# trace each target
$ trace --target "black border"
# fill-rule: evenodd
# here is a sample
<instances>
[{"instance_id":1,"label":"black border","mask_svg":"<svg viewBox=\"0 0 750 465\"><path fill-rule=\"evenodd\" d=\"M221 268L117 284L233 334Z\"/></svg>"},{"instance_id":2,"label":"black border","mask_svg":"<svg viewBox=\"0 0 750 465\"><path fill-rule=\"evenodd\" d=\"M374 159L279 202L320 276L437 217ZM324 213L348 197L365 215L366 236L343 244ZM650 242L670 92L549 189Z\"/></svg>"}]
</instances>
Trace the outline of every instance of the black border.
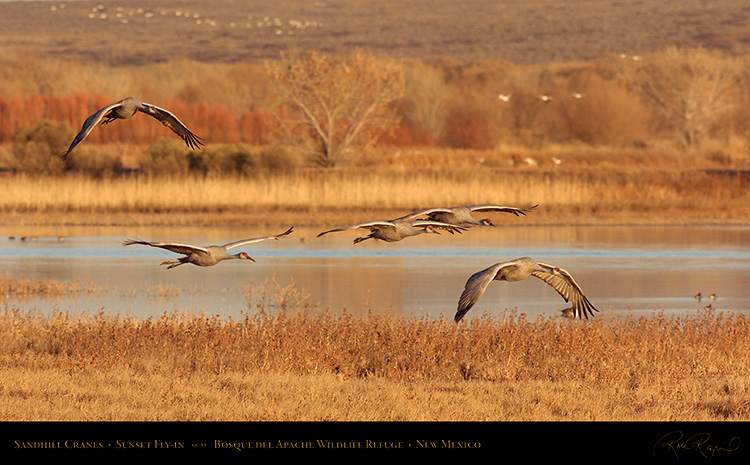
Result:
<instances>
[{"instance_id":1,"label":"black border","mask_svg":"<svg viewBox=\"0 0 750 465\"><path fill-rule=\"evenodd\" d=\"M49 422L1 422L0 451L5 458L29 459L45 457L62 458L103 456L179 458L203 456L222 459L308 457L378 456L395 458L400 456L460 458L488 457L500 459L545 459L653 460L662 463L682 463L686 460L750 460L750 422L430 422Z\"/></svg>"}]
</instances>

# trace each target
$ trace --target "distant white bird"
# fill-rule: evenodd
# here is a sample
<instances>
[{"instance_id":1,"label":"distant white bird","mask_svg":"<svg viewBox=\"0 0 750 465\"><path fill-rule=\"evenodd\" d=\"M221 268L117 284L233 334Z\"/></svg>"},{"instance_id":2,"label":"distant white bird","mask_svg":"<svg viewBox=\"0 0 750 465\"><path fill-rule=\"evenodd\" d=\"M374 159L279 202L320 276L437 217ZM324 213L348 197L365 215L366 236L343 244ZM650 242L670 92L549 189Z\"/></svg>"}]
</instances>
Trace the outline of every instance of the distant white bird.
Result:
<instances>
[{"instance_id":1,"label":"distant white bird","mask_svg":"<svg viewBox=\"0 0 750 465\"><path fill-rule=\"evenodd\" d=\"M510 158L509 164L514 166L518 165L537 166L538 162L534 159L528 156L524 157L519 161L515 155L511 155L511 160Z\"/></svg>"},{"instance_id":2,"label":"distant white bird","mask_svg":"<svg viewBox=\"0 0 750 465\"><path fill-rule=\"evenodd\" d=\"M244 251L237 254L229 254L227 250L244 245L255 243L271 239L277 240L281 237L288 235L294 230L292 226L288 230L281 234L241 240L222 245L215 245L204 247L178 243L160 242L152 242L130 239L123 242L123 246L135 245L135 244L161 248L177 253L186 255L174 261L166 261L161 263L161 265L169 265L166 269L170 269L180 265L189 263L199 266L213 266L223 260L232 259L238 259L256 261Z\"/></svg>"},{"instance_id":3,"label":"distant white bird","mask_svg":"<svg viewBox=\"0 0 750 465\"><path fill-rule=\"evenodd\" d=\"M358 224L351 226L334 229L319 233L317 238L329 233L359 229L367 229L372 232L367 236L359 237L353 240L354 244L370 239L378 239L387 242L395 242L405 239L405 238L427 233L432 234L440 234L438 229L446 230L452 234L457 233L461 233L466 229L453 225L436 221L424 220L419 220L415 221L371 221Z\"/></svg>"},{"instance_id":4,"label":"distant white bird","mask_svg":"<svg viewBox=\"0 0 750 465\"><path fill-rule=\"evenodd\" d=\"M594 315L594 311L599 312L588 299L570 274L564 270L554 266L538 262L528 257L524 257L508 262L498 263L476 273L470 277L460 298L454 320L458 323L481 297L490 283L494 280L505 281L520 281L532 276L539 278L554 288L563 298L566 302L571 301L573 306L562 313L566 316L577 317L583 319Z\"/></svg>"},{"instance_id":5,"label":"distant white bird","mask_svg":"<svg viewBox=\"0 0 750 465\"><path fill-rule=\"evenodd\" d=\"M138 111L142 112L158 120L172 131L183 139L188 147L194 150L198 149L203 143L201 138L195 135L173 114L167 110L153 105L141 102L137 98L129 97L104 107L88 117L84 122L80 131L76 136L66 152L62 155L62 159L65 160L74 147L84 140L98 123L104 119L101 125L105 125L117 119L127 119L133 116Z\"/></svg>"},{"instance_id":6,"label":"distant white bird","mask_svg":"<svg viewBox=\"0 0 750 465\"><path fill-rule=\"evenodd\" d=\"M442 207L430 208L414 212L391 221L409 221L423 216L430 220L454 225L463 227L480 226L495 226L489 218L478 220L471 215L472 212L491 212L489 211L509 213L516 216L523 215L536 209L538 205L523 208L495 205L482 204L482 205L463 206L443 208Z\"/></svg>"},{"instance_id":7,"label":"distant white bird","mask_svg":"<svg viewBox=\"0 0 750 465\"><path fill-rule=\"evenodd\" d=\"M559 158L554 156L550 156L550 159L554 164L558 165L562 164L562 160Z\"/></svg>"},{"instance_id":8,"label":"distant white bird","mask_svg":"<svg viewBox=\"0 0 750 465\"><path fill-rule=\"evenodd\" d=\"M572 91L571 96L577 99L580 99L584 97L586 95L578 92L573 92Z\"/></svg>"},{"instance_id":9,"label":"distant white bird","mask_svg":"<svg viewBox=\"0 0 750 465\"><path fill-rule=\"evenodd\" d=\"M552 99L552 97L547 95L543 95L545 94L539 96L539 99L544 102L550 102Z\"/></svg>"},{"instance_id":10,"label":"distant white bird","mask_svg":"<svg viewBox=\"0 0 750 465\"><path fill-rule=\"evenodd\" d=\"M498 99L504 102L508 102L510 99L512 95L513 94L505 94L501 93L499 94L498 95Z\"/></svg>"}]
</instances>

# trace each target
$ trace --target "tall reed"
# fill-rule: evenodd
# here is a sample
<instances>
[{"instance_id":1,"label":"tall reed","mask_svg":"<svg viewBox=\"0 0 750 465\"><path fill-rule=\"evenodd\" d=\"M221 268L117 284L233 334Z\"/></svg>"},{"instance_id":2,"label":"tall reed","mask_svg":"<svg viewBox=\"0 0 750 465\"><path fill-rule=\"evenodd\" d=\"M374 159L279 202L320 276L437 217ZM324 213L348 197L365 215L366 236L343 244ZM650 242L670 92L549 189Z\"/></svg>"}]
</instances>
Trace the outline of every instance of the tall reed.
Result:
<instances>
[{"instance_id":1,"label":"tall reed","mask_svg":"<svg viewBox=\"0 0 750 465\"><path fill-rule=\"evenodd\" d=\"M497 169L444 171L387 167L378 169L322 170L305 170L254 177L165 177L131 176L103 180L80 176L41 178L18 175L4 177L5 193L0 199L0 211L27 213L41 212L140 213L201 212L207 213L232 212L287 211L292 218L296 212L319 213L301 221L324 221L330 211L351 210L354 218L366 219L366 210L401 212L435 206L487 203L527 206L539 203L548 214L563 208L565 212L604 215L620 212L647 213L683 210L716 218L746 218L750 209L745 179L703 172L590 170L517 170Z\"/></svg>"},{"instance_id":2,"label":"tall reed","mask_svg":"<svg viewBox=\"0 0 750 465\"><path fill-rule=\"evenodd\" d=\"M309 315L299 309L271 314L260 310L235 319L174 313L145 319L102 313L90 315L48 314L7 307L0 313L0 415L4 420L75 419L372 420L745 420L750 417L750 326L747 315L704 312L678 317L625 318L611 321L583 322L539 317L532 322L515 313L496 318L480 317L459 326L448 320L387 315Z\"/></svg>"}]
</instances>

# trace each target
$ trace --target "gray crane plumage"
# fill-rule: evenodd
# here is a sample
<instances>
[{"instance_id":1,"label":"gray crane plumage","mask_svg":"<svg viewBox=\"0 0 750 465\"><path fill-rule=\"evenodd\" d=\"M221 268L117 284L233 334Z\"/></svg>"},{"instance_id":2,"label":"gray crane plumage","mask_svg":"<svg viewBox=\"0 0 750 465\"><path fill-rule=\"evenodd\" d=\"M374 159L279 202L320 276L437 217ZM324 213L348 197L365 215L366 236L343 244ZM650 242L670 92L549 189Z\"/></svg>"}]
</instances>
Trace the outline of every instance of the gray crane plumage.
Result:
<instances>
[{"instance_id":1,"label":"gray crane plumage","mask_svg":"<svg viewBox=\"0 0 750 465\"><path fill-rule=\"evenodd\" d=\"M467 281L463 292L459 300L457 311L454 318L458 323L481 297L490 283L494 280L507 281L511 282L523 280L530 276L539 278L554 288L566 302L572 302L572 307L568 311L566 316L582 318L594 317L594 311L599 312L584 294L580 287L568 272L557 267L536 261L528 257L524 257L515 260L495 264L472 275Z\"/></svg>"},{"instance_id":2,"label":"gray crane plumage","mask_svg":"<svg viewBox=\"0 0 750 465\"><path fill-rule=\"evenodd\" d=\"M458 206L445 208L439 207L426 209L414 212L391 221L409 221L421 217L425 217L430 220L466 227L477 226L495 226L489 218L478 220L471 215L472 212L487 212L491 211L509 213L516 216L525 215L538 207L538 205L522 208L513 207L498 205L486 205Z\"/></svg>"},{"instance_id":3,"label":"gray crane plumage","mask_svg":"<svg viewBox=\"0 0 750 465\"><path fill-rule=\"evenodd\" d=\"M198 149L203 143L202 139L191 132L174 114L167 110L154 105L142 102L133 97L129 97L102 108L87 118L84 122L81 129L74 139L66 152L61 156L64 161L73 149L88 136L96 125L100 122L105 125L117 119L128 119L140 111L158 120L176 134L182 138L188 147L194 150Z\"/></svg>"},{"instance_id":4,"label":"gray crane plumage","mask_svg":"<svg viewBox=\"0 0 750 465\"><path fill-rule=\"evenodd\" d=\"M402 240L406 238L426 233L439 234L439 229L448 231L452 234L457 233L461 233L465 228L441 222L426 220L419 220L408 222L370 221L346 227L338 228L322 232L316 237L320 237L328 233L360 229L367 229L372 232L367 236L354 238L354 245L368 239L377 239L389 242L394 242Z\"/></svg>"},{"instance_id":5,"label":"gray crane plumage","mask_svg":"<svg viewBox=\"0 0 750 465\"><path fill-rule=\"evenodd\" d=\"M161 262L161 265L169 265L166 269L170 269L180 265L188 263L200 266L213 266L223 260L232 259L255 260L244 251L236 254L229 254L227 250L241 246L268 240L277 240L281 237L288 235L294 230L292 226L288 230L281 234L247 239L231 242L224 245L215 245L204 247L178 243L162 242L152 242L133 239L129 239L123 242L123 246L136 245L145 245L160 248L185 255L177 260Z\"/></svg>"}]
</instances>

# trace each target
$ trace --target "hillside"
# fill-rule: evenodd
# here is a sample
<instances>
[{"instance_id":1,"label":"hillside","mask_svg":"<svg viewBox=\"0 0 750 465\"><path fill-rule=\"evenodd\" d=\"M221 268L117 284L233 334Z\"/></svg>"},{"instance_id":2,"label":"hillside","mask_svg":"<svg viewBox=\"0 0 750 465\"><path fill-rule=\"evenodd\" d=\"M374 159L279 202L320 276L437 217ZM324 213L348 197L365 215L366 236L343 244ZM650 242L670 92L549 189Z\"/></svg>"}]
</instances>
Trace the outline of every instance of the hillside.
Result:
<instances>
[{"instance_id":1,"label":"hillside","mask_svg":"<svg viewBox=\"0 0 750 465\"><path fill-rule=\"evenodd\" d=\"M447 56L466 63L495 57L523 65L588 60L619 53L631 55L663 50L668 45L717 49L740 56L750 53L750 6L743 0L676 0L652 1L582 0L575 1L539 0L520 2L509 0L473 0L467 3L448 0L297 0L270 2L263 0L218 0L210 2L173 0L108 1L0 2L0 47L7 53L32 52L38 55L118 66L143 65L177 57L218 63L276 58L282 50L316 49L327 53L358 47L398 58L418 58L428 62Z\"/></svg>"}]
</instances>

